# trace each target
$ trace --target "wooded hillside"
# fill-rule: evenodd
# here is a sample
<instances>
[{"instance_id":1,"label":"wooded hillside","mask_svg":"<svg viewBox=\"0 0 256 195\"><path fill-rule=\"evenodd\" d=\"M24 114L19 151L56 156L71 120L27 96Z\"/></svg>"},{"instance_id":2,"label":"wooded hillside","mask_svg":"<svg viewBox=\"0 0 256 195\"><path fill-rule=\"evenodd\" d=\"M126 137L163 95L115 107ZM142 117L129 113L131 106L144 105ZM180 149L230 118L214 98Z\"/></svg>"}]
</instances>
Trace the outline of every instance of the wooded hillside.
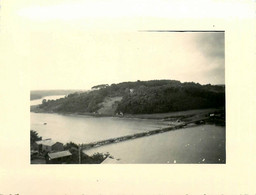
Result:
<instances>
[{"instance_id":1,"label":"wooded hillside","mask_svg":"<svg viewBox=\"0 0 256 195\"><path fill-rule=\"evenodd\" d=\"M52 100L44 101L37 111L48 112L85 113L96 113L100 109L105 98L118 97L122 97L120 102L116 102L115 111L114 113L135 114L143 114L160 113L176 111L181 111L193 109L212 108L222 107L225 106L225 86L209 85L202 85L191 82L187 83L183 83L173 80L163 80L139 81L135 82L125 82L117 84L107 85L99 85L92 87L92 91L81 93L74 93L70 94L64 98L57 100Z\"/></svg>"}]
</instances>

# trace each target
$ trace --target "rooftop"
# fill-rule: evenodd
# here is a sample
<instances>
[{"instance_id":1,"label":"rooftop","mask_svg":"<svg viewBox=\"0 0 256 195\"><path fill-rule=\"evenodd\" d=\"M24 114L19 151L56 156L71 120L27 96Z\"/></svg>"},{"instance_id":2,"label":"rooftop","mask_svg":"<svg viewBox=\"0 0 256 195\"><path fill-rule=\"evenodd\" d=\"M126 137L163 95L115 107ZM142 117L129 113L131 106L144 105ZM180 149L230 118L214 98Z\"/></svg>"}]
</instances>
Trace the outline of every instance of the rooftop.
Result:
<instances>
[{"instance_id":1,"label":"rooftop","mask_svg":"<svg viewBox=\"0 0 256 195\"><path fill-rule=\"evenodd\" d=\"M51 160L53 159L65 157L73 155L67 150L65 151L56 152L52 153L48 153L48 157L49 156Z\"/></svg>"},{"instance_id":2,"label":"rooftop","mask_svg":"<svg viewBox=\"0 0 256 195\"><path fill-rule=\"evenodd\" d=\"M51 146L57 143L63 144L62 143L54 141L50 139L46 139L44 140L36 141L36 144L41 145L41 144L47 146Z\"/></svg>"},{"instance_id":3,"label":"rooftop","mask_svg":"<svg viewBox=\"0 0 256 195\"><path fill-rule=\"evenodd\" d=\"M36 142L38 145L43 144L41 145L51 146L55 144L57 142L55 142L50 139L46 139L44 140L36 141Z\"/></svg>"}]
</instances>

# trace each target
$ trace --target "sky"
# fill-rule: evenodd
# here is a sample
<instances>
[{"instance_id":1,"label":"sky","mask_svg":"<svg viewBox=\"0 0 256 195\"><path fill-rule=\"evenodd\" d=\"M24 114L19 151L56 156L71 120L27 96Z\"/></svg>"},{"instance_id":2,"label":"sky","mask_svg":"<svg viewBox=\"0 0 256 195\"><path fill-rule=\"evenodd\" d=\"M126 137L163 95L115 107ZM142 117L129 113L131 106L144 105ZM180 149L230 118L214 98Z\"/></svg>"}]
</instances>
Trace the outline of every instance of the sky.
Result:
<instances>
[{"instance_id":1,"label":"sky","mask_svg":"<svg viewBox=\"0 0 256 195\"><path fill-rule=\"evenodd\" d=\"M32 89L64 88L87 89L98 84L109 84L129 81L163 79L170 79L179 80L183 82L188 81L197 82L203 84L224 84L225 80L224 76L225 72L224 59L224 33L197 33L153 32L53 32L36 32L31 34L31 71Z\"/></svg>"},{"instance_id":2,"label":"sky","mask_svg":"<svg viewBox=\"0 0 256 195\"><path fill-rule=\"evenodd\" d=\"M99 0L94 1L70 0L33 1L27 0L20 4L16 2L8 22L15 28L26 29L27 40L23 42L28 43L26 52L29 58L30 84L31 90L46 89L90 89L93 85L117 83L127 81L165 79L178 80L182 82L194 82L202 84L225 84L225 59L224 32L150 32L144 30L172 30L172 26L166 25L170 21L166 20L175 9L186 12L178 2L170 7L167 0L151 1L150 5L143 1L123 1L109 0L108 2ZM114 3L118 8L113 11L111 7ZM152 15L155 8L159 16ZM221 14L223 10L217 5ZM174 30L180 30L178 25ZM196 18L196 10L193 13ZM9 24L10 31L12 26Z\"/></svg>"}]
</instances>

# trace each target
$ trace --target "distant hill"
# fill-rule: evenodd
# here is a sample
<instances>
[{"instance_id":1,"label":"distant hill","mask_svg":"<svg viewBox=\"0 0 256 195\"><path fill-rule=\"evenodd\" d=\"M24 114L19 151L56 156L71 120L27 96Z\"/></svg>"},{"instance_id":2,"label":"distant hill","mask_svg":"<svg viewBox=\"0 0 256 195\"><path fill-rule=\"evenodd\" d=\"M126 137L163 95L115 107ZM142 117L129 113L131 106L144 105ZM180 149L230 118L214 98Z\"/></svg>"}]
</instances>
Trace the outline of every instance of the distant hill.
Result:
<instances>
[{"instance_id":1,"label":"distant hill","mask_svg":"<svg viewBox=\"0 0 256 195\"><path fill-rule=\"evenodd\" d=\"M62 95L67 95L71 93L77 92L78 91L82 91L80 90L32 90L30 93L30 100L40 99L46 96Z\"/></svg>"},{"instance_id":2,"label":"distant hill","mask_svg":"<svg viewBox=\"0 0 256 195\"><path fill-rule=\"evenodd\" d=\"M195 109L213 108L224 107L225 105L225 86L209 85L202 85L192 82L181 83L180 81L172 80L163 80L139 81L135 82L126 82L109 85L100 85L93 87L91 91L80 93L73 93L68 95L64 98L57 100L50 100L46 101L33 111L44 112L78 113L87 113L110 114L120 113L125 114L143 114L162 113L176 111L181 111Z\"/></svg>"}]
</instances>

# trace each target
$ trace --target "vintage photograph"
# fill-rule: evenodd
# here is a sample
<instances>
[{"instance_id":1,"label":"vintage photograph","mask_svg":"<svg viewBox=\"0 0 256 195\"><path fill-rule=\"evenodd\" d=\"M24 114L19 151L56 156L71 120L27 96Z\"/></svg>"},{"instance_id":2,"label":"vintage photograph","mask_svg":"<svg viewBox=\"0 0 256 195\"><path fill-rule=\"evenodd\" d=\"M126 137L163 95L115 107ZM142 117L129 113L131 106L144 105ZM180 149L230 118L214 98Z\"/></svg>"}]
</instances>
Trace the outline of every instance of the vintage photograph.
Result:
<instances>
[{"instance_id":1,"label":"vintage photograph","mask_svg":"<svg viewBox=\"0 0 256 195\"><path fill-rule=\"evenodd\" d=\"M30 33L31 49L31 75L30 108L30 164L226 164L226 113L225 86L225 31L202 31L140 30L123 32L125 31L61 32L34 32Z\"/></svg>"},{"instance_id":2,"label":"vintage photograph","mask_svg":"<svg viewBox=\"0 0 256 195\"><path fill-rule=\"evenodd\" d=\"M0 159L0 195L71 195L118 194L127 195L203 195L256 194L255 182L256 178L256 130L256 97L256 68L255 64L256 54L255 1L223 0L192 1L168 0L24 0L15 1L0 0L0 93Z\"/></svg>"}]
</instances>

